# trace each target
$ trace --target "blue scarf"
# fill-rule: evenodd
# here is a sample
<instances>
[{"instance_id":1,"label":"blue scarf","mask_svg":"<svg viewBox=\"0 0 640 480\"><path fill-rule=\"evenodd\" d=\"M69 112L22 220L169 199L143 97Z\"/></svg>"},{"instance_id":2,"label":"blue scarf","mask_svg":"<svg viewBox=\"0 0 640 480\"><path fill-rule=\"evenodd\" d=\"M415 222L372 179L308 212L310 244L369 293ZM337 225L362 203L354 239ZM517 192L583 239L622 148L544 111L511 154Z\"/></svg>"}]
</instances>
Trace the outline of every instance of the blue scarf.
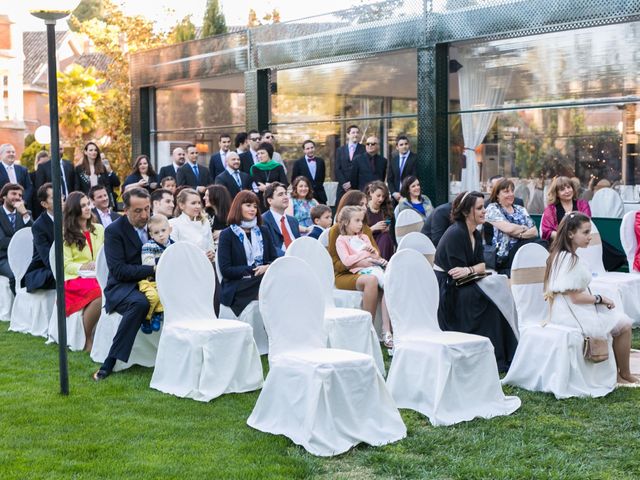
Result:
<instances>
[{"instance_id":1,"label":"blue scarf","mask_svg":"<svg viewBox=\"0 0 640 480\"><path fill-rule=\"evenodd\" d=\"M263 256L264 248L262 234L260 229L257 225L251 229L251 240L250 242L245 233L238 225L232 224L230 227L232 231L243 245L244 248L248 266L259 266L263 265Z\"/></svg>"}]
</instances>

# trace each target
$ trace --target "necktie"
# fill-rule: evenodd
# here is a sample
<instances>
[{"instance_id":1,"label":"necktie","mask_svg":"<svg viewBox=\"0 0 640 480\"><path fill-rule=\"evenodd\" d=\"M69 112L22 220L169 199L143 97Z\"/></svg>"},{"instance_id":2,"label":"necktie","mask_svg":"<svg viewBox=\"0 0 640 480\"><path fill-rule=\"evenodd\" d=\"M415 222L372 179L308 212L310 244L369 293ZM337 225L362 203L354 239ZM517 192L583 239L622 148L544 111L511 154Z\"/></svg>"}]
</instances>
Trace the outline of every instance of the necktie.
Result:
<instances>
[{"instance_id":1,"label":"necktie","mask_svg":"<svg viewBox=\"0 0 640 480\"><path fill-rule=\"evenodd\" d=\"M197 163L196 165L195 163L192 167L197 182L199 179L199 171Z\"/></svg>"},{"instance_id":2,"label":"necktie","mask_svg":"<svg viewBox=\"0 0 640 480\"><path fill-rule=\"evenodd\" d=\"M400 174L401 176L405 165L406 159L406 155L401 155L400 160L400 162L399 169Z\"/></svg>"},{"instance_id":3,"label":"necktie","mask_svg":"<svg viewBox=\"0 0 640 480\"><path fill-rule=\"evenodd\" d=\"M355 150L355 144L349 144L349 151L350 161L351 159L352 161Z\"/></svg>"},{"instance_id":4,"label":"necktie","mask_svg":"<svg viewBox=\"0 0 640 480\"><path fill-rule=\"evenodd\" d=\"M234 171L234 177L236 182L239 188L240 187L241 189L241 180L238 171Z\"/></svg>"},{"instance_id":5,"label":"necktie","mask_svg":"<svg viewBox=\"0 0 640 480\"><path fill-rule=\"evenodd\" d=\"M283 215L280 220L280 225L283 238L285 248L288 248L292 241L291 237L286 226L285 220L285 216Z\"/></svg>"},{"instance_id":6,"label":"necktie","mask_svg":"<svg viewBox=\"0 0 640 480\"><path fill-rule=\"evenodd\" d=\"M62 161L61 160L60 165L62 181L61 186L62 184L62 194L65 199L68 195L68 191L66 179L64 172L64 166Z\"/></svg>"},{"instance_id":7,"label":"necktie","mask_svg":"<svg viewBox=\"0 0 640 480\"><path fill-rule=\"evenodd\" d=\"M15 230L16 224L16 213L14 212L8 214L8 217L11 223L14 230Z\"/></svg>"},{"instance_id":8,"label":"necktie","mask_svg":"<svg viewBox=\"0 0 640 480\"><path fill-rule=\"evenodd\" d=\"M147 233L145 228L139 228L141 229L136 229L139 237L141 241L143 244L147 243L148 239Z\"/></svg>"}]
</instances>

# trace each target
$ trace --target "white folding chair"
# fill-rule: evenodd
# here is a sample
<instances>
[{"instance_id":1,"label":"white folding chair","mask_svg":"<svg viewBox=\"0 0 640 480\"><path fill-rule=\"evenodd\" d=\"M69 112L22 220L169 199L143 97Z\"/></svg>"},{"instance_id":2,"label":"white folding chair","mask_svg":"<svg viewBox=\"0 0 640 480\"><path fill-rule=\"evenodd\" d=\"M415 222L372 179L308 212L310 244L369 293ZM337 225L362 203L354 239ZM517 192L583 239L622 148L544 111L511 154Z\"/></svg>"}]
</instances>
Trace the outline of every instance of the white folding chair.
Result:
<instances>
[{"instance_id":1,"label":"white folding chair","mask_svg":"<svg viewBox=\"0 0 640 480\"><path fill-rule=\"evenodd\" d=\"M318 239L318 240L323 247L328 248L329 242L329 230L331 229L326 228L320 235Z\"/></svg>"},{"instance_id":2,"label":"white folding chair","mask_svg":"<svg viewBox=\"0 0 640 480\"><path fill-rule=\"evenodd\" d=\"M214 286L214 270L203 251L194 244L187 242L178 242L168 247L160 259L156 271L158 292L164 309L164 327L161 335L153 374L150 385L154 389L181 397L190 398L200 401L208 401L225 393L252 391L261 388L263 381L262 367L250 325L234 320L221 320L216 318L213 306Z\"/></svg>"},{"instance_id":3,"label":"white folding chair","mask_svg":"<svg viewBox=\"0 0 640 480\"><path fill-rule=\"evenodd\" d=\"M320 283L320 290L316 293L321 295L325 302L324 317L324 327L328 337L328 347L349 350L364 353L372 356L381 373L385 375L385 369L378 337L374 329L370 313L360 309L336 307L333 297L334 274L331 258L326 249L321 246L314 238L302 237L297 239L289 246L285 255L300 258L308 264L311 271L316 274Z\"/></svg>"},{"instance_id":4,"label":"white folding chair","mask_svg":"<svg viewBox=\"0 0 640 480\"><path fill-rule=\"evenodd\" d=\"M9 278L4 276L0 276L0 321L10 321L11 313L14 297L14 296L10 288L10 283Z\"/></svg>"},{"instance_id":5,"label":"white folding chair","mask_svg":"<svg viewBox=\"0 0 640 480\"><path fill-rule=\"evenodd\" d=\"M83 323L83 311L78 311L66 317L67 345L71 351L77 351L83 350L86 342L86 338ZM54 306L49 320L47 336L47 343L58 343L58 329L57 306L57 302L54 302ZM55 246L55 242L50 249L50 264L54 277L56 277ZM63 279L59 281L65 281Z\"/></svg>"},{"instance_id":6,"label":"white folding chair","mask_svg":"<svg viewBox=\"0 0 640 480\"><path fill-rule=\"evenodd\" d=\"M237 320L246 323L252 327L254 339L260 355L268 354L268 339L259 308L259 302L256 300L249 303L241 313L239 317L227 306L221 304L219 313L221 319ZM221 283L222 278L217 255L214 263L218 279Z\"/></svg>"},{"instance_id":7,"label":"white folding chair","mask_svg":"<svg viewBox=\"0 0 640 480\"><path fill-rule=\"evenodd\" d=\"M391 259L385 273L386 298L394 334L394 354L387 381L390 392L400 408L408 408L426 415L433 425L450 425L478 417L487 418L511 414L521 406L519 397L506 397L502 391L493 346L488 338L459 332L443 332L438 325L437 315L439 300L439 288L434 272L424 256L410 248L396 253Z\"/></svg>"},{"instance_id":8,"label":"white folding chair","mask_svg":"<svg viewBox=\"0 0 640 480\"><path fill-rule=\"evenodd\" d=\"M591 213L593 217L614 218L622 218L624 214L624 203L619 193L611 188L602 188L595 193L590 203Z\"/></svg>"},{"instance_id":9,"label":"white folding chair","mask_svg":"<svg viewBox=\"0 0 640 480\"><path fill-rule=\"evenodd\" d=\"M13 236L8 247L8 258L9 264L14 274L16 293L11 313L9 330L47 338L48 323L52 312L55 299L55 290L42 290L31 293L27 292L26 288L19 286L31 262L33 254L33 237L31 228L23 228L16 232Z\"/></svg>"},{"instance_id":10,"label":"white folding chair","mask_svg":"<svg viewBox=\"0 0 640 480\"><path fill-rule=\"evenodd\" d=\"M399 212L400 213L396 216L395 231L396 241L400 242L405 235L412 232L421 232L424 225L424 218L418 213L411 209L406 209Z\"/></svg>"},{"instance_id":11,"label":"white folding chair","mask_svg":"<svg viewBox=\"0 0 640 480\"><path fill-rule=\"evenodd\" d=\"M411 232L402 238L398 244L397 251L408 249L412 249L424 255L431 266L433 267L436 248L431 240L425 235L420 232Z\"/></svg>"},{"instance_id":12,"label":"white folding chair","mask_svg":"<svg viewBox=\"0 0 640 480\"><path fill-rule=\"evenodd\" d=\"M622 220L620 228L620 238L628 263L630 272L639 272L634 269L634 263L637 246L637 241L635 231L635 222L637 211L632 211L625 214Z\"/></svg>"},{"instance_id":13,"label":"white folding chair","mask_svg":"<svg viewBox=\"0 0 640 480\"><path fill-rule=\"evenodd\" d=\"M247 424L260 431L284 435L314 455L329 456L341 454L362 441L374 446L387 444L406 437L406 429L371 355L351 351L325 348L327 340L323 325L324 298L316 293L322 288L316 275L310 274L308 264L301 259L289 256L277 259L267 271L260 287L259 301L270 343L269 371L263 388Z\"/></svg>"},{"instance_id":14,"label":"white folding chair","mask_svg":"<svg viewBox=\"0 0 640 480\"><path fill-rule=\"evenodd\" d=\"M102 306L101 315L95 329L93 345L90 355L94 362L103 363L107 356L112 345L114 337L119 327L122 316L116 312L107 313L104 307L105 303L104 289L106 288L109 272L103 247L96 258L96 277L102 292ZM139 330L136 336L128 362L116 361L113 371L120 371L135 365L154 367L161 330L146 334Z\"/></svg>"},{"instance_id":15,"label":"white folding chair","mask_svg":"<svg viewBox=\"0 0 640 480\"><path fill-rule=\"evenodd\" d=\"M518 250L513 259L511 273L511 289L518 314L518 328L521 335L526 328L533 326L540 326L548 318L548 309L546 305L540 303L543 298L544 287L543 283L547 260L549 253L545 248L538 244L526 244Z\"/></svg>"},{"instance_id":16,"label":"white folding chair","mask_svg":"<svg viewBox=\"0 0 640 480\"><path fill-rule=\"evenodd\" d=\"M604 267L602 259L602 242L601 237L595 224L591 221L592 229L592 240L587 248L578 248L576 252L580 259L586 262L592 272L593 278L590 284L590 288L593 292L605 295L612 298L633 321L636 324L640 323L640 303L638 300L640 297L640 276L635 273L611 272L607 272Z\"/></svg>"}]
</instances>

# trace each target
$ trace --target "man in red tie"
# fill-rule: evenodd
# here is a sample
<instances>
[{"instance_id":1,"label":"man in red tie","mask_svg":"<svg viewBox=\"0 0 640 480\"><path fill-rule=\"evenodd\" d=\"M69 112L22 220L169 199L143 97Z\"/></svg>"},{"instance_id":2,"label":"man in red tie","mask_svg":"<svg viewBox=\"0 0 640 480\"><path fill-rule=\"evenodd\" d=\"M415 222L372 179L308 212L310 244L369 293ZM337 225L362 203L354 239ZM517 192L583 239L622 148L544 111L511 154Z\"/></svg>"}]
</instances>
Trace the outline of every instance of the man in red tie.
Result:
<instances>
[{"instance_id":1,"label":"man in red tie","mask_svg":"<svg viewBox=\"0 0 640 480\"><path fill-rule=\"evenodd\" d=\"M264 198L270 209L262 215L263 223L268 229L272 237L278 257L283 256L287 248L295 239L300 237L299 225L297 220L293 216L285 215L285 211L289 204L289 198L287 194L285 185L278 182L274 182L268 185L264 193Z\"/></svg>"}]
</instances>

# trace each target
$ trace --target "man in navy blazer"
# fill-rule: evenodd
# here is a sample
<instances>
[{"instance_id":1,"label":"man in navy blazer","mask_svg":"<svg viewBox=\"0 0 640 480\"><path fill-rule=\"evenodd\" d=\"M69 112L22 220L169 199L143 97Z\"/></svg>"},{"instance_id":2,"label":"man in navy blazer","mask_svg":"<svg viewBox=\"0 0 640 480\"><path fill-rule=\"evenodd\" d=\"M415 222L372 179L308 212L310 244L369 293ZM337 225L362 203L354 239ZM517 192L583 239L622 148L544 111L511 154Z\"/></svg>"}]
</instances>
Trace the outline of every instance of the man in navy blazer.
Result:
<instances>
[{"instance_id":1,"label":"man in navy blazer","mask_svg":"<svg viewBox=\"0 0 640 480\"><path fill-rule=\"evenodd\" d=\"M236 152L228 152L226 159L226 169L215 178L215 184L222 185L226 187L233 199L242 190L251 190L252 184L251 178L247 173L240 171L241 162L239 156Z\"/></svg>"},{"instance_id":2,"label":"man in navy blazer","mask_svg":"<svg viewBox=\"0 0 640 480\"><path fill-rule=\"evenodd\" d=\"M20 165L15 164L16 158L16 151L13 145L7 143L0 146L0 188L9 183L15 183L20 185L24 188L23 198L28 210L30 209L33 195L33 187L29 173L27 168Z\"/></svg>"},{"instance_id":3,"label":"man in navy blazer","mask_svg":"<svg viewBox=\"0 0 640 480\"><path fill-rule=\"evenodd\" d=\"M211 182L210 174L208 168L204 166L198 165L197 160L198 153L196 147L190 144L187 148L187 162L178 169L176 180L177 187L187 185L203 194L206 188Z\"/></svg>"},{"instance_id":4,"label":"man in navy blazer","mask_svg":"<svg viewBox=\"0 0 640 480\"><path fill-rule=\"evenodd\" d=\"M396 140L396 145L398 153L392 157L389 167L387 181L390 193L397 203L401 199L400 191L402 181L409 176L417 176L417 156L410 151L410 144L408 138L404 135L399 135Z\"/></svg>"},{"instance_id":5,"label":"man in navy blazer","mask_svg":"<svg viewBox=\"0 0 640 480\"><path fill-rule=\"evenodd\" d=\"M327 196L324 188L325 174L325 164L323 159L315 156L315 143L311 140L305 140L302 145L305 155L294 163L292 171L292 180L300 176L304 176L309 180L312 189L314 193L314 197L320 204L327 204Z\"/></svg>"},{"instance_id":6,"label":"man in navy blazer","mask_svg":"<svg viewBox=\"0 0 640 480\"><path fill-rule=\"evenodd\" d=\"M185 150L181 147L176 147L172 153L172 164L161 167L161 168L158 174L158 180L160 181L167 177L177 178L177 170L185 163L186 157Z\"/></svg>"},{"instance_id":7,"label":"man in navy blazer","mask_svg":"<svg viewBox=\"0 0 640 480\"><path fill-rule=\"evenodd\" d=\"M42 213L32 225L33 243L33 250L31 262L22 280L23 284L26 288L27 292L34 292L38 290L49 290L54 289L56 284L49 260L50 249L54 242L53 201L53 189L51 183L45 183L39 187L37 194L37 198L42 208Z\"/></svg>"},{"instance_id":8,"label":"man in navy blazer","mask_svg":"<svg viewBox=\"0 0 640 480\"><path fill-rule=\"evenodd\" d=\"M92 212L100 224L105 228L108 226L121 216L117 213L112 211L110 207L110 201L108 191L104 185L94 185L89 191L88 195L94 206Z\"/></svg>"},{"instance_id":9,"label":"man in navy blazer","mask_svg":"<svg viewBox=\"0 0 640 480\"><path fill-rule=\"evenodd\" d=\"M116 312L123 315L107 357L99 369L93 376L94 380L99 381L110 375L117 360L128 361L134 341L149 308L149 303L144 294L138 290L138 281L155 276L155 267L141 265L141 247L148 239L146 227L150 214L150 197L148 192L141 188L134 188L123 193L124 215L107 227L105 233L104 251L109 271L107 285L104 290L105 300L104 310L109 313Z\"/></svg>"},{"instance_id":10,"label":"man in navy blazer","mask_svg":"<svg viewBox=\"0 0 640 480\"><path fill-rule=\"evenodd\" d=\"M379 140L376 136L371 136L366 139L366 154L357 155L352 161L351 178L351 184L353 188L360 190L364 192L366 185L373 181L385 181L387 168L387 159L379 155Z\"/></svg>"},{"instance_id":11,"label":"man in navy blazer","mask_svg":"<svg viewBox=\"0 0 640 480\"><path fill-rule=\"evenodd\" d=\"M338 185L336 202L336 206L346 191L356 187L351 185L351 171L353 159L357 156L365 153L365 147L359 142L360 136L360 131L358 125L350 125L347 129L347 144L340 147L336 150L335 165L335 175Z\"/></svg>"},{"instance_id":12,"label":"man in navy blazer","mask_svg":"<svg viewBox=\"0 0 640 480\"><path fill-rule=\"evenodd\" d=\"M264 193L265 200L270 209L262 215L263 224L268 230L271 235L276 251L278 257L284 256L287 248L293 240L300 237L299 225L297 220L293 216L285 215L285 211L289 204L289 198L286 191L286 187L281 183L277 182L272 182L266 189Z\"/></svg>"},{"instance_id":13,"label":"man in navy blazer","mask_svg":"<svg viewBox=\"0 0 640 480\"><path fill-rule=\"evenodd\" d=\"M219 175L225 171L227 164L227 156L230 152L231 142L231 138L229 134L224 133L219 136L219 146L220 150L210 157L209 170L211 178L214 179Z\"/></svg>"},{"instance_id":14,"label":"man in navy blazer","mask_svg":"<svg viewBox=\"0 0 640 480\"><path fill-rule=\"evenodd\" d=\"M6 183L0 190L0 201L2 204L0 207L0 275L7 277L9 280L11 290L15 295L15 278L8 261L8 246L15 232L23 228L31 226L32 222L31 217L25 206L23 199L23 186L13 183Z\"/></svg>"},{"instance_id":15,"label":"man in navy blazer","mask_svg":"<svg viewBox=\"0 0 640 480\"><path fill-rule=\"evenodd\" d=\"M74 180L75 178L73 165L70 161L62 159L60 155L61 168L63 173L61 181L63 198L75 190ZM36 191L44 184L52 182L51 174L52 172L51 161L50 159L38 165L35 177L35 183L34 187Z\"/></svg>"}]
</instances>

